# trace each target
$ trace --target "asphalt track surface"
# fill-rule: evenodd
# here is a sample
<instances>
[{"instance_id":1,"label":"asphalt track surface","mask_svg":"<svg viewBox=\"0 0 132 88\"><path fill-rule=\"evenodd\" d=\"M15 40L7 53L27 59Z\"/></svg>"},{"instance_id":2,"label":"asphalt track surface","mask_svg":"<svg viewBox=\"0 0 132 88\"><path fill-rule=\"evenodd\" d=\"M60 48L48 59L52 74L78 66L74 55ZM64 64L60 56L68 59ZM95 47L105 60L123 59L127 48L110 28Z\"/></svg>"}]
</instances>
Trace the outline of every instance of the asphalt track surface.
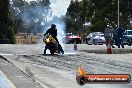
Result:
<instances>
[{"instance_id":1,"label":"asphalt track surface","mask_svg":"<svg viewBox=\"0 0 132 88\"><path fill-rule=\"evenodd\" d=\"M76 68L80 65L82 65L89 74L128 74L132 75L132 56L131 52L125 53L127 50L131 51L131 46L127 46L126 45L124 49L119 49L115 48L114 50L120 52L124 52L119 54L118 53L114 54L101 54L103 53L96 54L95 50L96 51L101 51L101 50L105 52L107 46L103 45L88 45L82 44L78 45L78 51L74 51L73 48L73 44L63 45L65 49L65 54L63 55L59 55L57 54L53 56L49 55L43 55L43 50L44 46L39 44L37 45L0 45L0 55L4 57L18 68L36 82L40 84L42 88L132 88L132 83L126 84L87 84L83 86L78 85L76 82ZM28 87L26 88L30 88L32 87Z\"/></svg>"}]
</instances>

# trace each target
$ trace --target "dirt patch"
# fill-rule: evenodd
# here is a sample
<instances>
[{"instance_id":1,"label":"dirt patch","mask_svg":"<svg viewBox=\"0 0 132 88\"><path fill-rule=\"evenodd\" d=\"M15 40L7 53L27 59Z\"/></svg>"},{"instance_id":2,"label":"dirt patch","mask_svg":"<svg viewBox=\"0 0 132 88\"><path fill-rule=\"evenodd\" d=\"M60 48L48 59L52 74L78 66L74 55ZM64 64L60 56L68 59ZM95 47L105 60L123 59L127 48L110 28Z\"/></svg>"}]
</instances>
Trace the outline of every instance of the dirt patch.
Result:
<instances>
[{"instance_id":1,"label":"dirt patch","mask_svg":"<svg viewBox=\"0 0 132 88\"><path fill-rule=\"evenodd\" d=\"M39 40L43 37L42 36L41 34L37 34L33 35L33 34L28 35L30 34L26 34L22 33L24 34L20 33L22 34L17 34L16 37L16 44L37 44L38 40Z\"/></svg>"}]
</instances>

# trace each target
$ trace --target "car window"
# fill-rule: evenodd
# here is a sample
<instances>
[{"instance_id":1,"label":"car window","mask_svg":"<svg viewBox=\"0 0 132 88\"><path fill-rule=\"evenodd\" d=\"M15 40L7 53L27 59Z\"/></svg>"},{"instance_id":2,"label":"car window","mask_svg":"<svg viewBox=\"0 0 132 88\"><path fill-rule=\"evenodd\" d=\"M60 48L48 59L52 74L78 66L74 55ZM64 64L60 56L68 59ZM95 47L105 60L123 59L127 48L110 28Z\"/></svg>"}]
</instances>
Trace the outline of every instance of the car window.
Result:
<instances>
[{"instance_id":1,"label":"car window","mask_svg":"<svg viewBox=\"0 0 132 88\"><path fill-rule=\"evenodd\" d=\"M91 38L93 35L93 33L91 33L86 37Z\"/></svg>"},{"instance_id":2,"label":"car window","mask_svg":"<svg viewBox=\"0 0 132 88\"><path fill-rule=\"evenodd\" d=\"M104 37L104 34L99 35L102 37Z\"/></svg>"},{"instance_id":3,"label":"car window","mask_svg":"<svg viewBox=\"0 0 132 88\"><path fill-rule=\"evenodd\" d=\"M99 36L104 34L101 32L97 32L97 34L96 32L94 36Z\"/></svg>"},{"instance_id":4,"label":"car window","mask_svg":"<svg viewBox=\"0 0 132 88\"><path fill-rule=\"evenodd\" d=\"M93 36L91 37L94 37L98 35L97 33L93 33Z\"/></svg>"},{"instance_id":5,"label":"car window","mask_svg":"<svg viewBox=\"0 0 132 88\"><path fill-rule=\"evenodd\" d=\"M128 31L128 35L132 35L132 31Z\"/></svg>"},{"instance_id":6,"label":"car window","mask_svg":"<svg viewBox=\"0 0 132 88\"><path fill-rule=\"evenodd\" d=\"M69 33L67 34L65 35L67 36L79 36L76 34Z\"/></svg>"},{"instance_id":7,"label":"car window","mask_svg":"<svg viewBox=\"0 0 132 88\"><path fill-rule=\"evenodd\" d=\"M71 34L69 33L67 33L66 36L71 36Z\"/></svg>"},{"instance_id":8,"label":"car window","mask_svg":"<svg viewBox=\"0 0 132 88\"><path fill-rule=\"evenodd\" d=\"M73 34L70 36L79 36L77 34Z\"/></svg>"}]
</instances>

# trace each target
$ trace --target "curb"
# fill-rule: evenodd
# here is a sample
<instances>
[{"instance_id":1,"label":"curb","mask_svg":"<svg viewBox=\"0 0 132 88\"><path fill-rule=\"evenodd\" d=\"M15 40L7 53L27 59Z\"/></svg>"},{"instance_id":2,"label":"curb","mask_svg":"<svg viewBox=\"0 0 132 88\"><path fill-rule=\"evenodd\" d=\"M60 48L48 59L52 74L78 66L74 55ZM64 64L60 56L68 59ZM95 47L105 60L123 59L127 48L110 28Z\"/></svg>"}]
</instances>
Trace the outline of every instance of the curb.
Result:
<instances>
[{"instance_id":1,"label":"curb","mask_svg":"<svg viewBox=\"0 0 132 88\"><path fill-rule=\"evenodd\" d=\"M0 74L4 80L5 80L7 84L7 88L16 88L12 82L8 79L4 73L0 70ZM4 88L6 88L5 86Z\"/></svg>"}]
</instances>

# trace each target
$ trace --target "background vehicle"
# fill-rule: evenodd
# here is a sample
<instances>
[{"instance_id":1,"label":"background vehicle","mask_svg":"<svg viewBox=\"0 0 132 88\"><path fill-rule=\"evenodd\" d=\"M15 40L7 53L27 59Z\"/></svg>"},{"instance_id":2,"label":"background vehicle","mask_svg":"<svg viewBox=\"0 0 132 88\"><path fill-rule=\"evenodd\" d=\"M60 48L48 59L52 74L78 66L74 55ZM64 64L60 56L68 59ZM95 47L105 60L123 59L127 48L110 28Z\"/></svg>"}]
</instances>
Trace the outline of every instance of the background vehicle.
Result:
<instances>
[{"instance_id":1,"label":"background vehicle","mask_svg":"<svg viewBox=\"0 0 132 88\"><path fill-rule=\"evenodd\" d=\"M128 44L130 47L132 44L132 30L126 30L124 34L124 44Z\"/></svg>"},{"instance_id":2,"label":"background vehicle","mask_svg":"<svg viewBox=\"0 0 132 88\"><path fill-rule=\"evenodd\" d=\"M74 43L76 40L76 44L77 43L81 44L81 37L79 35L71 33L66 33L64 37L63 35L63 42L67 44Z\"/></svg>"},{"instance_id":3,"label":"background vehicle","mask_svg":"<svg viewBox=\"0 0 132 88\"><path fill-rule=\"evenodd\" d=\"M105 43L104 33L100 32L93 32L89 34L86 39L86 43L89 45L90 44L96 44L94 45L98 44L102 44L101 45Z\"/></svg>"}]
</instances>

